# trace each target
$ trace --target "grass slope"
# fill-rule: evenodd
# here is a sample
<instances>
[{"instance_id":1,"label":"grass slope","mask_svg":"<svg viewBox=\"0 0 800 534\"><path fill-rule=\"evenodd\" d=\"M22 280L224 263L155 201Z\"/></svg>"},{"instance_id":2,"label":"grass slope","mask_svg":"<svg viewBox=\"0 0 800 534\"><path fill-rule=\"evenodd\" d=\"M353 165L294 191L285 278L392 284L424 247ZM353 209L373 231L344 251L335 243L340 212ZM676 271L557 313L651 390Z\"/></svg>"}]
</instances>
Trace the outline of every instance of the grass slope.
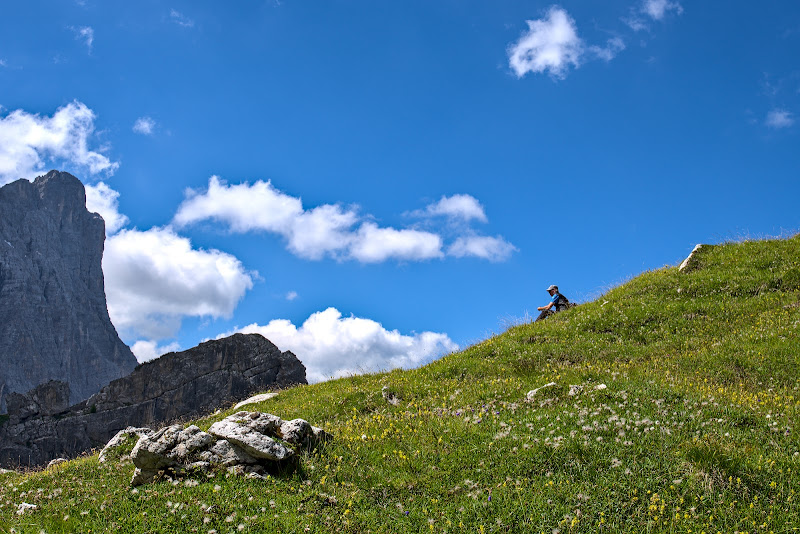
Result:
<instances>
[{"instance_id":1,"label":"grass slope","mask_svg":"<svg viewBox=\"0 0 800 534\"><path fill-rule=\"evenodd\" d=\"M287 419L302 417L336 435L336 440L318 453L304 456L297 471L276 474L264 482L217 474L212 478L157 483L131 490L132 465L101 465L93 455L38 472L0 475L0 532L74 532L542 532L796 532L800 526L797 490L800 485L800 443L795 426L800 399L798 326L800 322L800 235L792 239L721 245L702 252L697 270L685 274L672 267L648 272L592 302L554 316L543 323L522 325L420 369L346 378L286 391L256 407ZM398 407L385 402L380 390L385 386L402 400ZM558 386L542 389L530 402L525 393L552 381ZM35 504L37 509L17 515L21 502ZM202 429L231 412L198 421ZM577 395L569 396L571 384L584 387Z\"/></svg>"}]
</instances>

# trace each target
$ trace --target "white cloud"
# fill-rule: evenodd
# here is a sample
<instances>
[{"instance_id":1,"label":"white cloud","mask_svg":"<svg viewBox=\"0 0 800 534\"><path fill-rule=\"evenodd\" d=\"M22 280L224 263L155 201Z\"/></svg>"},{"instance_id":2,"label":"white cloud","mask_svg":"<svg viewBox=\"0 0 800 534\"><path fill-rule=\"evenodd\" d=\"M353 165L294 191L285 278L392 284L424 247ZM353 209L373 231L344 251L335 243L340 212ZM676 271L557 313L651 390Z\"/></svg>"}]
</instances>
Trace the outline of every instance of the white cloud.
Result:
<instances>
[{"instance_id":1,"label":"white cloud","mask_svg":"<svg viewBox=\"0 0 800 534\"><path fill-rule=\"evenodd\" d=\"M783 109L772 109L767 115L765 123L768 127L776 129L787 128L793 125L795 121L793 114L787 110Z\"/></svg>"},{"instance_id":2,"label":"white cloud","mask_svg":"<svg viewBox=\"0 0 800 534\"><path fill-rule=\"evenodd\" d=\"M282 350L292 350L307 368L307 379L312 383L335 377L400 368L410 368L418 366L444 354L455 351L459 348L446 334L426 332L420 334L404 335L395 330L387 330L378 322L368 319L353 317L345 317L335 308L331 308L312 314L299 328L287 320L274 320L263 326L252 324L236 331L244 333L258 333L270 340Z\"/></svg>"},{"instance_id":3,"label":"white cloud","mask_svg":"<svg viewBox=\"0 0 800 534\"><path fill-rule=\"evenodd\" d=\"M625 49L625 43L620 37L613 37L607 41L606 47L592 46L588 49L599 58L606 61L610 61L620 52Z\"/></svg>"},{"instance_id":4,"label":"white cloud","mask_svg":"<svg viewBox=\"0 0 800 534\"><path fill-rule=\"evenodd\" d=\"M186 190L187 198L179 207L174 219L175 224L183 226L209 219L228 224L233 232L245 232L257 230L263 230L286 235L290 233L294 220L303 213L302 203L300 199L282 193L274 188L270 182L258 181L254 185L246 184L229 185L215 176L211 176L207 191L202 194L193 190Z\"/></svg>"},{"instance_id":5,"label":"white cloud","mask_svg":"<svg viewBox=\"0 0 800 534\"><path fill-rule=\"evenodd\" d=\"M0 58L0 67L6 67L7 65L7 61L4 59Z\"/></svg>"},{"instance_id":6,"label":"white cloud","mask_svg":"<svg viewBox=\"0 0 800 534\"><path fill-rule=\"evenodd\" d=\"M172 21L179 25L183 27L193 27L195 23L194 21L183 14L172 8L170 12L170 17Z\"/></svg>"},{"instance_id":7,"label":"white cloud","mask_svg":"<svg viewBox=\"0 0 800 534\"><path fill-rule=\"evenodd\" d=\"M179 207L173 220L176 225L185 226L209 219L227 224L233 232L268 231L282 236L287 240L288 250L301 257L315 260L328 256L340 259L353 259L367 263L385 261L389 259L417 260L441 257L441 237L432 233L408 229L380 228L372 222L362 222L354 208L347 208L334 204L325 204L309 210L304 210L301 199L287 195L274 188L270 182L258 181L254 185L246 184L229 185L212 175L206 193L188 190L186 199Z\"/></svg>"},{"instance_id":8,"label":"white cloud","mask_svg":"<svg viewBox=\"0 0 800 534\"><path fill-rule=\"evenodd\" d=\"M412 216L423 217L444 216L456 220L467 222L473 219L483 222L488 222L483 207L479 201L470 195L464 194L457 194L449 197L444 196L437 202L429 205L423 210L418 210L408 213Z\"/></svg>"},{"instance_id":9,"label":"white cloud","mask_svg":"<svg viewBox=\"0 0 800 534\"><path fill-rule=\"evenodd\" d=\"M155 359L169 352L176 352L181 350L180 345L176 342L161 346L156 343L158 342L147 340L139 340L132 345L131 350L139 363L141 363Z\"/></svg>"},{"instance_id":10,"label":"white cloud","mask_svg":"<svg viewBox=\"0 0 800 534\"><path fill-rule=\"evenodd\" d=\"M88 149L89 141L94 132L95 113L84 104L77 101L73 101L57 110L52 117L30 114L22 110L13 111L4 117L0 117L0 185L4 184L19 178L31 179L44 170L45 162L75 167L79 171L95 175L102 173L110 175L120 166L98 151Z\"/></svg>"},{"instance_id":11,"label":"white cloud","mask_svg":"<svg viewBox=\"0 0 800 534\"><path fill-rule=\"evenodd\" d=\"M508 242L500 236L495 237L483 236L467 236L458 238L447 250L448 256L459 257L476 257L495 262L503 261L509 258L514 251L518 250L512 244Z\"/></svg>"},{"instance_id":12,"label":"white cloud","mask_svg":"<svg viewBox=\"0 0 800 534\"><path fill-rule=\"evenodd\" d=\"M519 78L530 72L535 73L543 73L547 71L555 78L564 78L570 67L579 67L584 45L578 36L574 20L568 15L566 11L556 6L552 6L547 13L547 18L526 21L529 28L508 50L509 64Z\"/></svg>"},{"instance_id":13,"label":"white cloud","mask_svg":"<svg viewBox=\"0 0 800 534\"><path fill-rule=\"evenodd\" d=\"M285 295L286 300L291 301L293 301L297 299L298 297L298 293L295 291L290 291Z\"/></svg>"},{"instance_id":14,"label":"white cloud","mask_svg":"<svg viewBox=\"0 0 800 534\"><path fill-rule=\"evenodd\" d=\"M144 135L152 135L154 131L156 124L155 120L149 117L145 116L137 119L134 124L132 130L136 133Z\"/></svg>"},{"instance_id":15,"label":"white cloud","mask_svg":"<svg viewBox=\"0 0 800 534\"><path fill-rule=\"evenodd\" d=\"M75 33L75 39L83 42L87 47L90 53L92 50L94 38L94 29L88 26L82 27L69 27Z\"/></svg>"},{"instance_id":16,"label":"white cloud","mask_svg":"<svg viewBox=\"0 0 800 534\"><path fill-rule=\"evenodd\" d=\"M391 260L404 261L421 261L445 257L443 237L439 233L412 228L381 227L358 213L355 207L344 207L338 204L325 204L306 211L300 199L286 194L274 188L270 182L259 181L252 184L229 185L213 175L205 192L187 190L185 200L179 207L173 219L175 226L182 227L208 220L225 224L233 232L267 231L281 236L286 240L288 250L299 257L315 260L330 257L339 260L353 260L365 263L377 263ZM457 240L450 248L453 257L474 256L495 261L506 258L516 249L501 238L472 236L467 224L472 220L488 222L483 208L477 199L469 195L453 195L409 214L421 217L445 216L452 225L444 231Z\"/></svg>"},{"instance_id":17,"label":"white cloud","mask_svg":"<svg viewBox=\"0 0 800 534\"><path fill-rule=\"evenodd\" d=\"M103 264L109 313L114 325L123 332L151 339L162 339L174 335L180 327L182 316L208 317L229 317L244 294L253 284L252 273L247 272L237 258L217 250L200 250L192 248L190 240L176 234L171 228L153 228L146 231L124 230L106 239Z\"/></svg>"},{"instance_id":18,"label":"white cloud","mask_svg":"<svg viewBox=\"0 0 800 534\"><path fill-rule=\"evenodd\" d=\"M350 247L350 256L364 263L373 263L385 261L389 259L408 260L424 260L442 257L442 241L441 237L433 233L409 229L397 230L393 228L380 228L373 223L366 222L360 227Z\"/></svg>"},{"instance_id":19,"label":"white cloud","mask_svg":"<svg viewBox=\"0 0 800 534\"><path fill-rule=\"evenodd\" d=\"M289 249L298 256L305 258L319 260L327 254L336 257L342 257L353 242L352 228L359 220L357 213L351 209L345 209L338 205L322 205L311 210L299 212L292 220L287 234Z\"/></svg>"},{"instance_id":20,"label":"white cloud","mask_svg":"<svg viewBox=\"0 0 800 534\"><path fill-rule=\"evenodd\" d=\"M678 14L682 14L683 10L682 6L677 2L672 2L668 0L644 0L641 9L641 11L655 20L661 20L670 11L674 11Z\"/></svg>"},{"instance_id":21,"label":"white cloud","mask_svg":"<svg viewBox=\"0 0 800 534\"><path fill-rule=\"evenodd\" d=\"M105 222L106 235L109 236L115 233L129 222L128 217L120 213L118 209L118 203L119 193L111 188L102 181L94 185L85 185L86 197L86 206L88 211L98 213L102 216Z\"/></svg>"}]
</instances>

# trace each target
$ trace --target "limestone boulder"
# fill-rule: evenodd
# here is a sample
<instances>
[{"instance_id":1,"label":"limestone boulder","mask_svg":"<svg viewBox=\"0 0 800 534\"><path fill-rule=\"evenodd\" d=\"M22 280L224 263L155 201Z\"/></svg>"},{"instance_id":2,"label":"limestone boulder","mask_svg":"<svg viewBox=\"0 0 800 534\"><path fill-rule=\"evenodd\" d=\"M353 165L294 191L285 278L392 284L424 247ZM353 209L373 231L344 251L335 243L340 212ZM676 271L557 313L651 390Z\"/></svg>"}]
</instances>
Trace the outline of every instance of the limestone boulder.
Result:
<instances>
[{"instance_id":1,"label":"limestone boulder","mask_svg":"<svg viewBox=\"0 0 800 534\"><path fill-rule=\"evenodd\" d=\"M240 412L211 425L208 432L217 438L223 439L241 448L248 454L256 458L261 458L276 461L286 460L294 455L293 450L270 436L277 436L283 422L280 418L270 414L264 414L257 412Z\"/></svg>"},{"instance_id":2,"label":"limestone boulder","mask_svg":"<svg viewBox=\"0 0 800 534\"><path fill-rule=\"evenodd\" d=\"M98 459L100 463L105 463L108 459L115 451L131 441L131 440L135 440L135 444L141 437L150 435L154 432L148 428L140 427L134 427L130 426L118 432L107 443L101 451Z\"/></svg>"}]
</instances>

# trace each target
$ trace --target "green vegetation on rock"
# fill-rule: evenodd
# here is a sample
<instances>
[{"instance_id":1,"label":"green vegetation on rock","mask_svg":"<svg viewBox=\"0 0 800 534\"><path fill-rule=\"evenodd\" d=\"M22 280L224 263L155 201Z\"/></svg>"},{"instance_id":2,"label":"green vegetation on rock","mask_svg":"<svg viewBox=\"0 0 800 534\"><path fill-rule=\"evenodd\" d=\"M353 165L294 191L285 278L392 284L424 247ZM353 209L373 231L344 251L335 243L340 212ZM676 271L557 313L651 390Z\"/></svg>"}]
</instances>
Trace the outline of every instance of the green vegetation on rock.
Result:
<instances>
[{"instance_id":1,"label":"green vegetation on rock","mask_svg":"<svg viewBox=\"0 0 800 534\"><path fill-rule=\"evenodd\" d=\"M708 532L794 532L800 524L800 443L795 426L800 405L800 340L800 235L790 239L722 245L703 249L691 271L683 273L674 267L648 272L595 300L536 324L525 324L419 369L345 378L289 390L263 403L246 407L272 413L286 419L301 417L333 434L336 439L321 450L303 455L296 469L275 472L267 481L231 476L223 471L211 477L159 482L133 489L129 486L133 465L86 457L37 472L0 475L0 532L246 532ZM204 430L231 411L195 422ZM385 399L391 394L399 400L396 406ZM22 502L37 506L22 512Z\"/></svg>"}]
</instances>

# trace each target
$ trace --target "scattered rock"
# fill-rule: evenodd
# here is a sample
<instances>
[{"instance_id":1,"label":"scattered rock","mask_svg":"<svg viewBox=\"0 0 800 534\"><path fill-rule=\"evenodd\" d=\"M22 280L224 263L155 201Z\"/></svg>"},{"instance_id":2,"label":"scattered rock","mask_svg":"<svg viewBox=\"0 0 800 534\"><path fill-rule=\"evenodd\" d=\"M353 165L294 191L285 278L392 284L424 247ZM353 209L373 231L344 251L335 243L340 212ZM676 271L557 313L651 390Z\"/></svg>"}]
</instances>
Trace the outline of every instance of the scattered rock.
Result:
<instances>
[{"instance_id":1,"label":"scattered rock","mask_svg":"<svg viewBox=\"0 0 800 534\"><path fill-rule=\"evenodd\" d=\"M130 426L120 431L111 438L101 451L99 455L98 461L102 463L106 462L109 455L117 449L123 446L135 436L137 441L143 436L152 434L152 430L148 428L139 428Z\"/></svg>"},{"instance_id":2,"label":"scattered rock","mask_svg":"<svg viewBox=\"0 0 800 534\"><path fill-rule=\"evenodd\" d=\"M268 400L277 396L279 394L276 392L269 393L265 393L256 395L249 398L235 405L233 409L238 409L246 405L251 404L262 402Z\"/></svg>"},{"instance_id":3,"label":"scattered rock","mask_svg":"<svg viewBox=\"0 0 800 534\"><path fill-rule=\"evenodd\" d=\"M283 421L279 418L270 414L262 414L258 412L239 412L212 425L208 432L218 438L224 439L238 446L251 456L276 461L281 461L289 458L294 454L292 450L274 439L270 435L279 435L280 428Z\"/></svg>"},{"instance_id":4,"label":"scattered rock","mask_svg":"<svg viewBox=\"0 0 800 534\"><path fill-rule=\"evenodd\" d=\"M200 454L200 459L211 464L218 464L227 467L239 464L254 464L259 463L257 459L248 454L242 449L232 444L226 440L220 439L207 451Z\"/></svg>"},{"instance_id":5,"label":"scattered rock","mask_svg":"<svg viewBox=\"0 0 800 534\"><path fill-rule=\"evenodd\" d=\"M48 463L47 468L50 468L66 462L69 461L65 458L58 458L52 460Z\"/></svg>"},{"instance_id":6,"label":"scattered rock","mask_svg":"<svg viewBox=\"0 0 800 534\"><path fill-rule=\"evenodd\" d=\"M570 388L568 394L570 396L575 396L582 392L583 388L583 386L577 385L570 385Z\"/></svg>"},{"instance_id":7,"label":"scattered rock","mask_svg":"<svg viewBox=\"0 0 800 534\"><path fill-rule=\"evenodd\" d=\"M308 438L312 435L312 428L309 423L302 419L295 419L290 421L284 421L279 428L279 436L284 440L294 444L304 444L308 442Z\"/></svg>"},{"instance_id":8,"label":"scattered rock","mask_svg":"<svg viewBox=\"0 0 800 534\"><path fill-rule=\"evenodd\" d=\"M390 404L396 406L400 406L400 400L393 391L389 390L388 386L383 386L382 391L382 397Z\"/></svg>"},{"instance_id":9,"label":"scattered rock","mask_svg":"<svg viewBox=\"0 0 800 534\"><path fill-rule=\"evenodd\" d=\"M557 387L557 383L553 382L550 382L538 388L532 390L528 392L526 396L528 400L532 400L538 393L540 391L547 388Z\"/></svg>"},{"instance_id":10,"label":"scattered rock","mask_svg":"<svg viewBox=\"0 0 800 534\"><path fill-rule=\"evenodd\" d=\"M136 469L131 484L135 486L151 482L162 473L179 474L192 471L208 472L215 466L227 467L231 473L261 479L271 462L281 462L293 458L300 447L310 448L332 439L331 435L301 419L284 421L279 417L266 413L241 411L213 424L206 433L193 424L185 429L178 425L165 427L155 432L143 432L130 455Z\"/></svg>"},{"instance_id":11,"label":"scattered rock","mask_svg":"<svg viewBox=\"0 0 800 534\"><path fill-rule=\"evenodd\" d=\"M131 453L131 458L137 468L150 471L155 471L176 465L176 460L169 454L177 443L178 439L183 429L180 425L173 425L163 428L151 435L146 435L140 438Z\"/></svg>"}]
</instances>

